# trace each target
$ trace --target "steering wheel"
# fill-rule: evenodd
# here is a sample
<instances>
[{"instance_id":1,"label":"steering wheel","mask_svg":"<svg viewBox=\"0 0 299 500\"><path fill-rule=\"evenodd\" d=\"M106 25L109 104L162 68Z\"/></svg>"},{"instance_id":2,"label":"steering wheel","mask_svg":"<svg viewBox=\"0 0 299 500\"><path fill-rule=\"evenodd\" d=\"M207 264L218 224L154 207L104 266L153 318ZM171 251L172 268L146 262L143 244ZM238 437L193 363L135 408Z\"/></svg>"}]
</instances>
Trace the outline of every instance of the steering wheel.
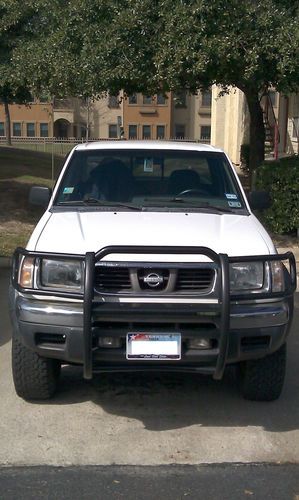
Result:
<instances>
[{"instance_id":1,"label":"steering wheel","mask_svg":"<svg viewBox=\"0 0 299 500\"><path fill-rule=\"evenodd\" d=\"M184 196L201 195L208 194L202 190L198 189L187 189L177 194L176 197Z\"/></svg>"}]
</instances>

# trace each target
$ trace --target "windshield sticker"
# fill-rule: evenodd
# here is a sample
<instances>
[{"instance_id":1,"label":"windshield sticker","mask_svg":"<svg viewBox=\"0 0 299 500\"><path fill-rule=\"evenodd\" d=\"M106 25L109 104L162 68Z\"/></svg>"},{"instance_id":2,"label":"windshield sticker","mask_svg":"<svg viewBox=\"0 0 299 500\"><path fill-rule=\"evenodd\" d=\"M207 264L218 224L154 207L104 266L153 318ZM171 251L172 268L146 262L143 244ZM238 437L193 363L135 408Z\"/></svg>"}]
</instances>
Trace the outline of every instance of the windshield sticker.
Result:
<instances>
[{"instance_id":1,"label":"windshield sticker","mask_svg":"<svg viewBox=\"0 0 299 500\"><path fill-rule=\"evenodd\" d=\"M241 203L237 201L228 201L228 203L229 207L234 208L241 208Z\"/></svg>"},{"instance_id":2,"label":"windshield sticker","mask_svg":"<svg viewBox=\"0 0 299 500\"><path fill-rule=\"evenodd\" d=\"M151 173L152 173L154 168L153 158L145 158L144 161L144 172Z\"/></svg>"},{"instance_id":3,"label":"windshield sticker","mask_svg":"<svg viewBox=\"0 0 299 500\"><path fill-rule=\"evenodd\" d=\"M72 194L74 190L74 187L65 187L63 191L63 194Z\"/></svg>"},{"instance_id":4,"label":"windshield sticker","mask_svg":"<svg viewBox=\"0 0 299 500\"><path fill-rule=\"evenodd\" d=\"M225 194L225 195L227 199L236 200L238 197L236 194L228 193Z\"/></svg>"}]
</instances>

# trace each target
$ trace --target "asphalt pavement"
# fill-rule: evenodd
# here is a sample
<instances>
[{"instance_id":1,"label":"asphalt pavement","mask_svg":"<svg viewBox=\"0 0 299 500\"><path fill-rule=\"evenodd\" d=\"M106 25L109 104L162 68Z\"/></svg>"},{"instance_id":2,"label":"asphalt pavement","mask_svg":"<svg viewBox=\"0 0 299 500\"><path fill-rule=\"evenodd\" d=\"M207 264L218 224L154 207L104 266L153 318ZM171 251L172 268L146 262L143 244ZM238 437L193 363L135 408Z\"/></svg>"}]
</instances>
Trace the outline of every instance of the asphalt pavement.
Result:
<instances>
[{"instance_id":1,"label":"asphalt pavement","mask_svg":"<svg viewBox=\"0 0 299 500\"><path fill-rule=\"evenodd\" d=\"M89 382L82 380L82 369L74 367L63 367L60 391L55 398L45 403L27 403L15 395L10 368L11 333L7 303L8 269L0 269L0 307L1 315L0 348L0 499L59 498L166 498L244 498L299 499L299 390L298 367L299 343L298 334L299 312L299 293L296 294L296 310L288 352L288 370L283 394L278 401L266 403L244 401L238 392L234 370L230 368L221 382L215 381L208 377L186 374L101 374Z\"/></svg>"}]
</instances>

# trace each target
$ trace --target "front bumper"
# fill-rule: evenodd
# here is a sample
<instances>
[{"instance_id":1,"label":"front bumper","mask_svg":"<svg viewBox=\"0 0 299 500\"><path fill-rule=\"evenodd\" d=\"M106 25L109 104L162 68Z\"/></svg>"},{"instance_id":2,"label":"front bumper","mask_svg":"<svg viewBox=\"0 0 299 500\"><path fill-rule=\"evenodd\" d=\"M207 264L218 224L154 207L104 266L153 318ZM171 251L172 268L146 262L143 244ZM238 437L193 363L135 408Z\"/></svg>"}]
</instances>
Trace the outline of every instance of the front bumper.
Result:
<instances>
[{"instance_id":1,"label":"front bumper","mask_svg":"<svg viewBox=\"0 0 299 500\"><path fill-rule=\"evenodd\" d=\"M101 301L94 296L93 275L95 254L87 254L85 262L85 293L82 299L72 299L61 296L47 298L44 293L39 295L28 290L19 290L17 286L10 291L12 317L15 331L25 345L43 356L60 359L65 362L83 364L85 378L90 378L95 371L165 370L170 371L191 371L214 374L214 378L221 378L226 364L262 357L277 350L285 341L289 331L293 312L294 270L291 264L291 282L286 292L252 300L247 297L231 297L229 293L228 267L229 259L225 256L219 256L209 249L193 248L190 253L204 253L219 263L221 280L219 301L213 302L171 304L166 302L145 303L131 302L126 303ZM126 360L125 335L131 331L158 333L180 333L182 342L182 355L180 361L136 361ZM117 348L100 348L98 344L100 336L119 337L121 346ZM198 337L211 340L211 348L203 350L189 348L189 340ZM101 251L100 258L110 253L124 252L124 247L110 247ZM153 253L170 253L169 249L153 247ZM139 253L142 248L125 247L126 252ZM188 249L184 247L174 253L188 253ZM273 256L265 256L269 261Z\"/></svg>"}]
</instances>

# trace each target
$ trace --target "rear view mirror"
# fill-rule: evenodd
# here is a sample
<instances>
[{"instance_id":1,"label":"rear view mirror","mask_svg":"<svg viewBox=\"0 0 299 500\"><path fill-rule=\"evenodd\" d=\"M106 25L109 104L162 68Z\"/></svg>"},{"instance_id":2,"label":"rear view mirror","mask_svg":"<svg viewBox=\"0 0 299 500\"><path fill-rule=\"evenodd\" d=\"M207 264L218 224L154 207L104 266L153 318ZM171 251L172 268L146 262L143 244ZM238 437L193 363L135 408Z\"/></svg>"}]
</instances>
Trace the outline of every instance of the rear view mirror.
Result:
<instances>
[{"instance_id":1,"label":"rear view mirror","mask_svg":"<svg viewBox=\"0 0 299 500\"><path fill-rule=\"evenodd\" d=\"M266 191L253 191L249 193L248 198L249 203L252 210L264 210L270 207L271 205L271 199L270 194Z\"/></svg>"},{"instance_id":2,"label":"rear view mirror","mask_svg":"<svg viewBox=\"0 0 299 500\"><path fill-rule=\"evenodd\" d=\"M33 205L38 205L43 207L47 206L51 197L52 191L51 189L47 187L35 186L30 189L29 198L29 203Z\"/></svg>"}]
</instances>

